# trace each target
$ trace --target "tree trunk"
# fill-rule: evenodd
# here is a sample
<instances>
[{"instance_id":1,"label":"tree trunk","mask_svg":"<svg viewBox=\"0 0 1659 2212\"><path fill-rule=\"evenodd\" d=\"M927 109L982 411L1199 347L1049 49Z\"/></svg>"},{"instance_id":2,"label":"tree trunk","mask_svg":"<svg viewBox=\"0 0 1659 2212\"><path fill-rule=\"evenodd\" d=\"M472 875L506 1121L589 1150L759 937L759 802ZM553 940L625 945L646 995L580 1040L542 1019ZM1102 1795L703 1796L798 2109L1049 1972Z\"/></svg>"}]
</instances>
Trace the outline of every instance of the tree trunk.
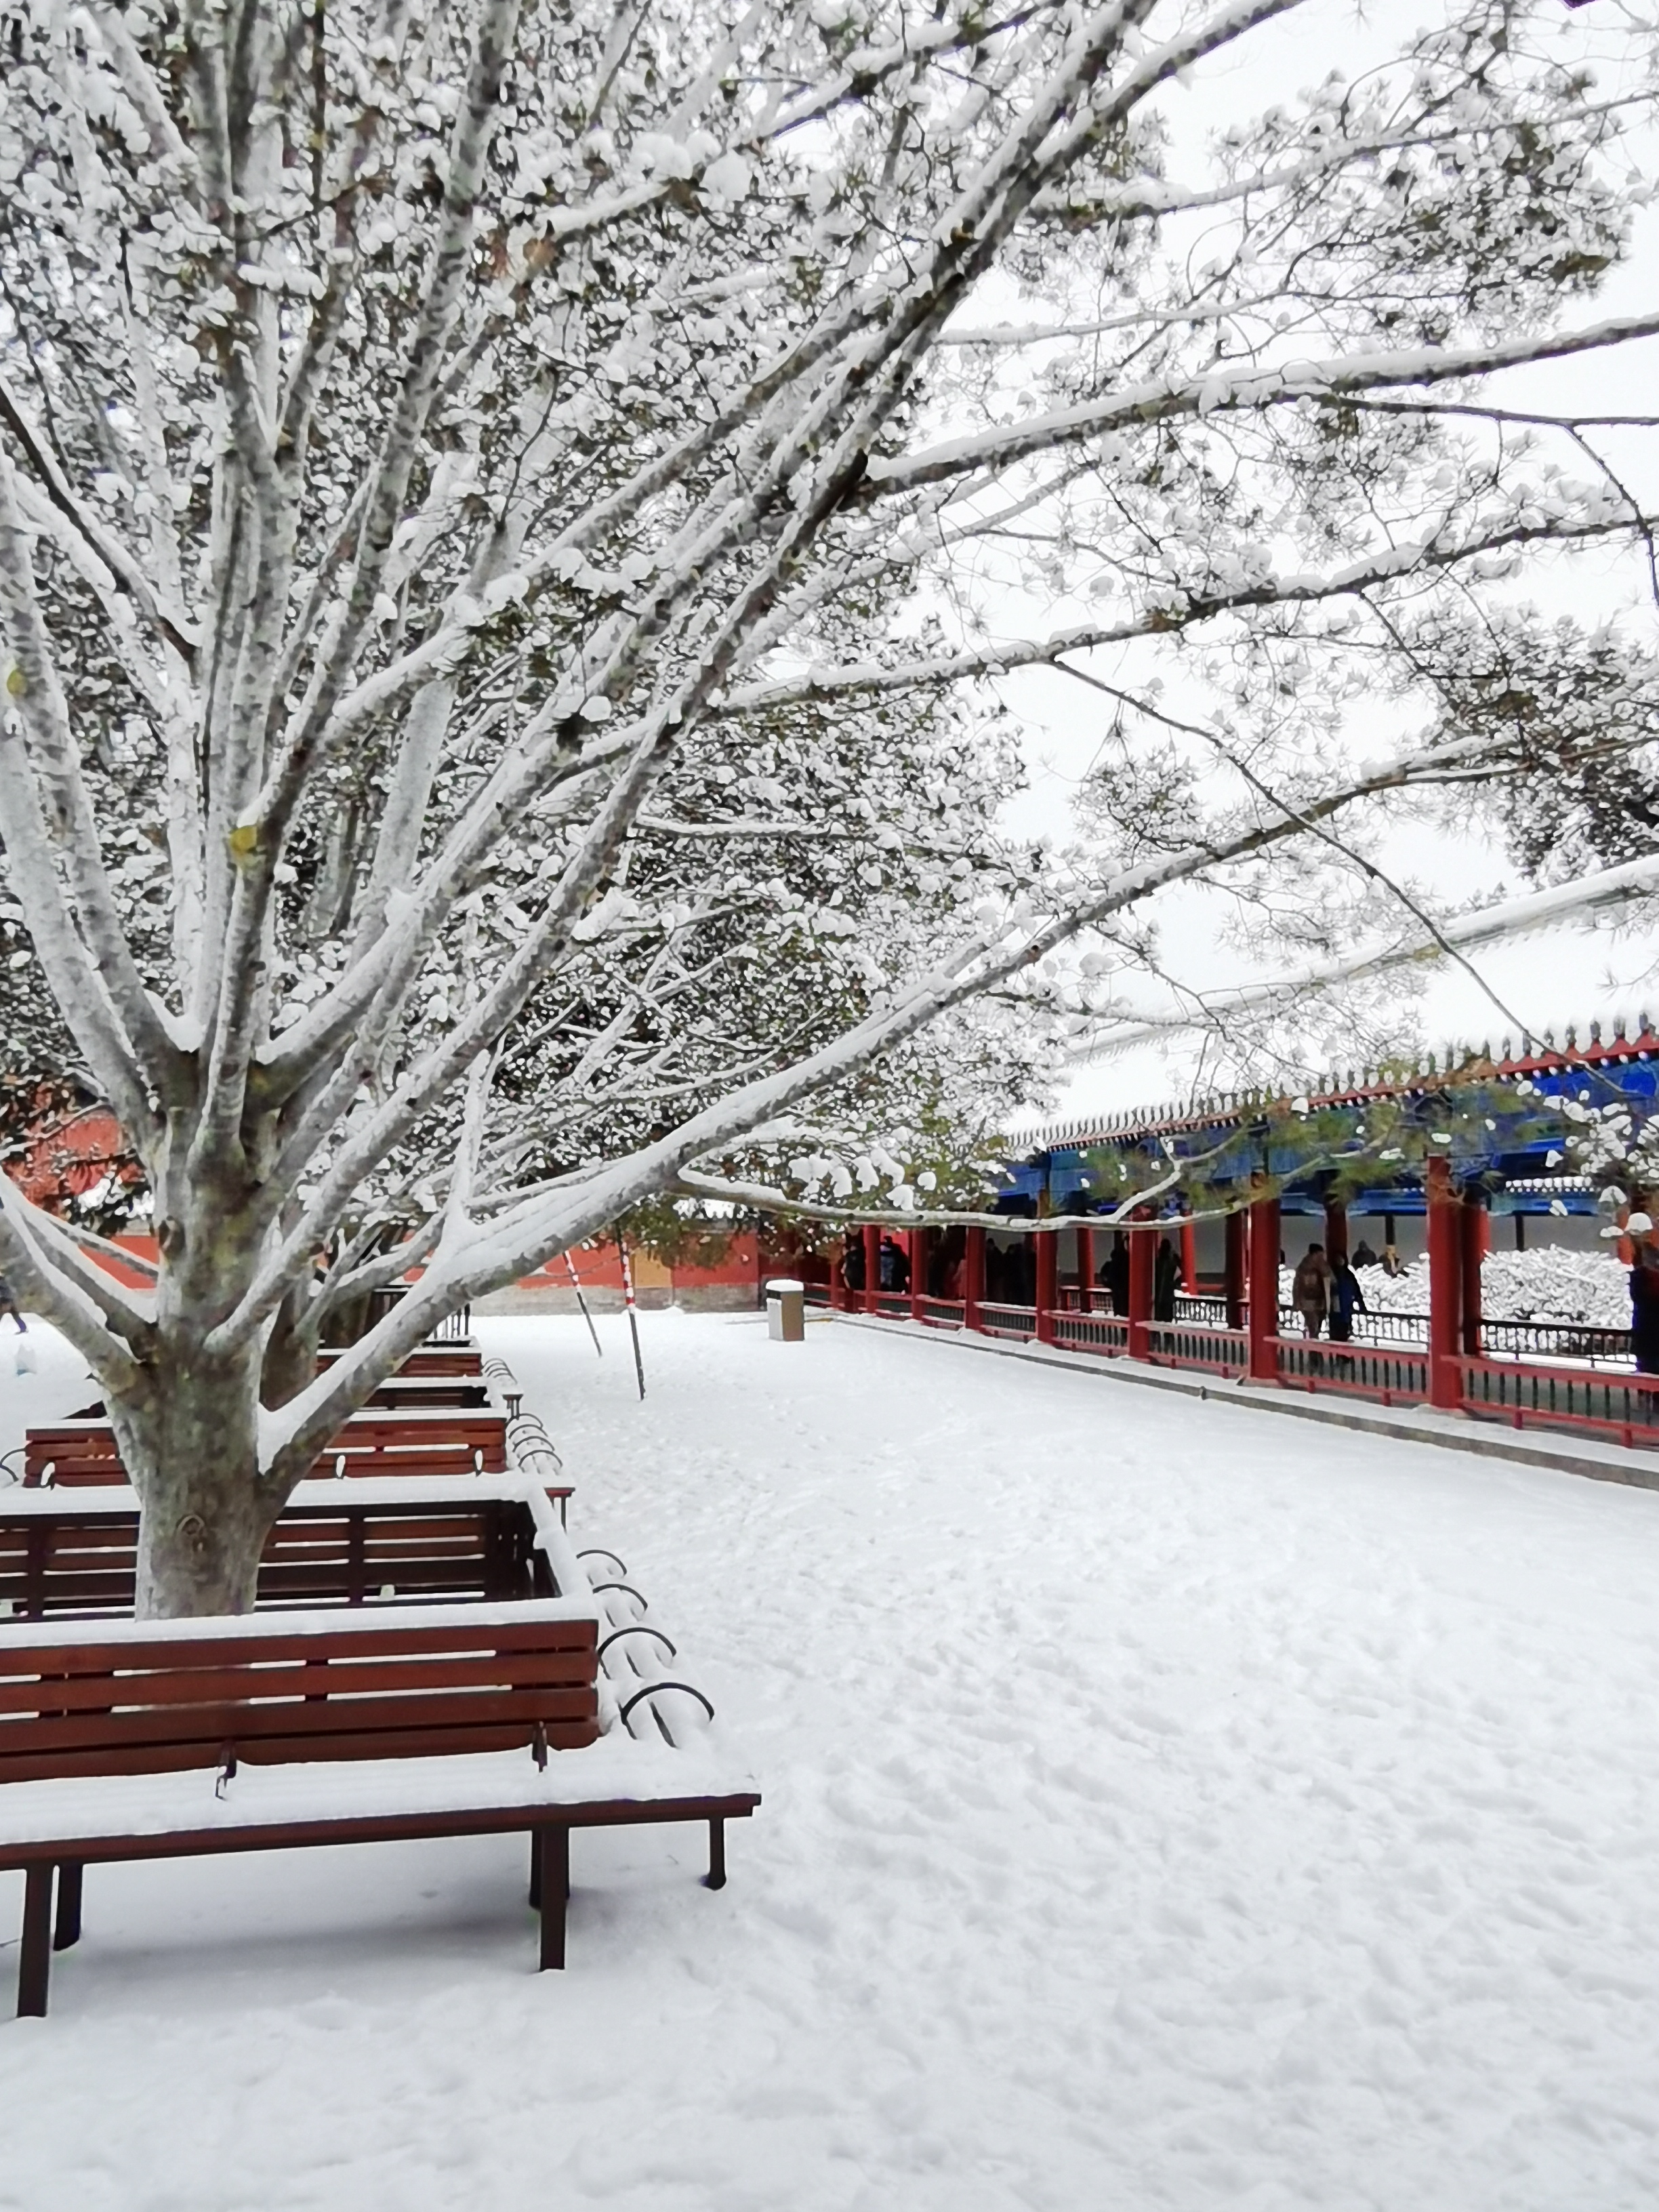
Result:
<instances>
[{"instance_id":1,"label":"tree trunk","mask_svg":"<svg viewBox=\"0 0 1659 2212\"><path fill-rule=\"evenodd\" d=\"M140 1619L170 1619L246 1613L254 1605L260 1557L277 1507L258 1481L258 1370L241 1361L228 1370L204 1369L200 1364L163 1382L140 1407L110 1405L121 1455L139 1495L140 1510L135 1611Z\"/></svg>"},{"instance_id":2,"label":"tree trunk","mask_svg":"<svg viewBox=\"0 0 1659 2212\"><path fill-rule=\"evenodd\" d=\"M309 1283L301 1283L289 1293L280 1308L265 1348L262 1370L260 1396L264 1406L273 1410L287 1403L315 1378L317 1369L316 1347L313 1336L305 1325L306 1310L309 1304Z\"/></svg>"}]
</instances>

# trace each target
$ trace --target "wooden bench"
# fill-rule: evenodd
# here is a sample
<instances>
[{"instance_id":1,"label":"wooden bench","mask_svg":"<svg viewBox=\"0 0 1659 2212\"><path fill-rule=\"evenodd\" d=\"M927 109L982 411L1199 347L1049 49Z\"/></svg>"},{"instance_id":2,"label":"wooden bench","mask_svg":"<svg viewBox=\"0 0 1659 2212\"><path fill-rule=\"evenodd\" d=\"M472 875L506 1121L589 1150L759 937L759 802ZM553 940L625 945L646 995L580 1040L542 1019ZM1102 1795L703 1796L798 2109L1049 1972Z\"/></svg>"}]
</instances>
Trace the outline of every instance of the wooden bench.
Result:
<instances>
[{"instance_id":1,"label":"wooden bench","mask_svg":"<svg viewBox=\"0 0 1659 2212\"><path fill-rule=\"evenodd\" d=\"M380 1385L367 1401L370 1409L429 1410L438 1408L486 1409L493 1406L489 1384L483 1376L409 1375L399 1372Z\"/></svg>"},{"instance_id":2,"label":"wooden bench","mask_svg":"<svg viewBox=\"0 0 1659 2212\"><path fill-rule=\"evenodd\" d=\"M405 1358L397 1372L403 1376L451 1376L476 1377L483 1375L483 1354L477 1344L468 1341L459 1343L427 1343L415 1348ZM318 1353L319 1368L327 1367L343 1355L343 1347L324 1347Z\"/></svg>"},{"instance_id":3,"label":"wooden bench","mask_svg":"<svg viewBox=\"0 0 1659 2212\"><path fill-rule=\"evenodd\" d=\"M0 1634L0 1869L22 1869L26 1881L17 1996L19 2014L46 2014L52 1954L79 1940L84 1869L90 1864L377 1840L516 1832L530 1835L543 1968L563 1966L571 1827L692 1820L710 1823L710 1887L724 1882L724 1820L752 1813L759 1797L746 1789L678 1794L675 1753L599 1741L598 1619L591 1601L554 1599L508 1607L416 1609L401 1617L323 1611L225 1620L29 1626Z\"/></svg>"},{"instance_id":4,"label":"wooden bench","mask_svg":"<svg viewBox=\"0 0 1659 2212\"><path fill-rule=\"evenodd\" d=\"M499 1474L507 1469L506 1413L495 1408L368 1409L352 1414L314 1464L320 1472L345 1476L372 1474L459 1476L476 1472ZM96 1416L82 1415L26 1432L22 1481L30 1487L49 1481L58 1488L126 1483L112 1430L97 1408Z\"/></svg>"},{"instance_id":5,"label":"wooden bench","mask_svg":"<svg viewBox=\"0 0 1659 2212\"><path fill-rule=\"evenodd\" d=\"M501 1478L500 1493L480 1497L476 1480L436 1496L426 1486L383 1483L356 1484L344 1498L332 1483L302 1485L270 1533L260 1569L255 1607L407 1604L468 1599L506 1602L558 1595L530 1493L511 1478ZM134 1611L138 1516L136 1502L108 1506L83 1491L60 1495L54 1490L19 1498L9 1510L0 1504L0 1636L7 1621L130 1616Z\"/></svg>"}]
</instances>

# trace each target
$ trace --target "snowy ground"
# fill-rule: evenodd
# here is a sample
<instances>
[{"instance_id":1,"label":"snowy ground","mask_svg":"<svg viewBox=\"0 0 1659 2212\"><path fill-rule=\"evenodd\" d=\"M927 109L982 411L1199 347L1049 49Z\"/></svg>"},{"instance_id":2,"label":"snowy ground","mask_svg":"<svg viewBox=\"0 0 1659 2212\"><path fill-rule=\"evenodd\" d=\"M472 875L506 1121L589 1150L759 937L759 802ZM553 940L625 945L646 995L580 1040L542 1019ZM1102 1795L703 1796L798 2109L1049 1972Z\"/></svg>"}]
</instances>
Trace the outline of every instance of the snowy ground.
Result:
<instances>
[{"instance_id":1,"label":"snowy ground","mask_svg":"<svg viewBox=\"0 0 1659 2212\"><path fill-rule=\"evenodd\" d=\"M620 1317L598 1363L577 1320L487 1324L568 1453L583 1539L615 1544L760 1769L768 1802L732 1838L732 1886L703 1892L692 1835L577 1837L568 1972L536 1977L518 1844L492 1840L117 1870L90 1880L86 1942L58 1966L50 2021L0 2021L0 2206L31 2212L476 2212L608 2203L635 2212L1646 2212L1659 2160L1659 1915L1654 1886L1659 1497L1173 1397L955 1346L816 1322L804 1346L773 1346L750 1317L645 1316L650 1397L636 1404ZM0 1342L0 1411L75 1385L64 1372L13 1379ZM0 1876L0 1935L15 1935L15 1879Z\"/></svg>"}]
</instances>

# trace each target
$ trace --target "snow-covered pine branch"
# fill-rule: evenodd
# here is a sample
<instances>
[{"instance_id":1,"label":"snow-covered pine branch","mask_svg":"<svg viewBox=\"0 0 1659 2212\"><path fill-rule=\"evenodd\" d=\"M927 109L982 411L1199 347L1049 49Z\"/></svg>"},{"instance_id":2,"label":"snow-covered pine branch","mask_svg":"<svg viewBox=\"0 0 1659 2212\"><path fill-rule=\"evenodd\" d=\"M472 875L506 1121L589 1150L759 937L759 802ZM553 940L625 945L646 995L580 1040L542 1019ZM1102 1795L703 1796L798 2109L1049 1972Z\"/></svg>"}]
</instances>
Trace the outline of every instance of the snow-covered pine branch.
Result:
<instances>
[{"instance_id":1,"label":"snow-covered pine branch","mask_svg":"<svg viewBox=\"0 0 1659 2212\"><path fill-rule=\"evenodd\" d=\"M1571 424L1504 422L1510 372L1573 353L1587 363L1659 326L1587 304L1627 247L1640 192L1618 165L1620 131L1648 116L1650 32L1599 27L1600 86L1555 0L1455 0L1352 82L1329 78L1174 158L1180 80L1333 23L1336 0L1048 0L999 13L895 0L668 0L622 17L599 0L232 0L222 9L19 0L0 76L0 1006L20 1051L88 1070L145 1164L161 1255L153 1294L107 1287L86 1248L8 1205L3 1257L94 1367L143 1502L143 1603L164 1613L243 1604L265 1527L308 1457L434 1320L731 1152L781 1146L799 1107L886 1157L956 1119L976 1137L1042 1073L1056 953L1086 924L1132 943L1161 887L1269 861L1316 823L1431 779L1539 773L1540 740L1493 724L1500 684L1455 697L1450 621L1534 553L1639 542L1649 521ZM1019 769L996 684L1013 668L1124 650L1176 655L1188 638L1266 686L1286 666L1389 668L1403 742L1376 769L1290 726L1253 753L1254 791L1206 792L1130 762L1119 781L1139 825L1097 811L1095 848L1064 862L1001 838L996 817ZM426 1270L402 1306L315 1377L318 1333L415 1261ZM1103 605L1000 638L1011 586ZM1639 748L1638 684L1603 725Z\"/></svg>"}]
</instances>

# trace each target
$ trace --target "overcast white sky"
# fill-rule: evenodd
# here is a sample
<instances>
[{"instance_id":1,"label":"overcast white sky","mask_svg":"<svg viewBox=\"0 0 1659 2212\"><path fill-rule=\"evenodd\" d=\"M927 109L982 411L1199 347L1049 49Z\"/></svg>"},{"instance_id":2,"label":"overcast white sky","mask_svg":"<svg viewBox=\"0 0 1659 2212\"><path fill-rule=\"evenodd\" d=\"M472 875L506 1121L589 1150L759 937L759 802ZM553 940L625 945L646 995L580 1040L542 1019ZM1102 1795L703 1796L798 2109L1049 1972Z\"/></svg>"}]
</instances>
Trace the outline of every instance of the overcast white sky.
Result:
<instances>
[{"instance_id":1,"label":"overcast white sky","mask_svg":"<svg viewBox=\"0 0 1659 2212\"><path fill-rule=\"evenodd\" d=\"M1407 13L1401 0L1316 0L1169 92L1172 175L1196 171L1206 133L1340 69L1351 76L1394 47ZM1659 919L1634 927L1559 927L1475 957L1474 965L1516 1018L1535 1033L1652 1004L1659 1016ZM1030 784L1007 811L1011 825L1063 835L1073 795L1108 724L1109 704L1053 672L1028 672L1004 681L1003 695L1021 725ZM1512 372L1504 380L1505 402L1523 406L1585 405L1587 386L1596 411L1649 409L1659 384L1659 340L1607 356ZM1079 1066L1060 1110L1089 1112L1181 1094L1197 1073L1198 1043L1190 1035ZM1626 609L1632 629L1656 625L1643 563L1632 557L1598 552L1524 579L1523 595L1589 620ZM1452 903L1527 888L1507 856L1480 831L1431 838L1414 826L1389 859ZM1194 987L1211 990L1253 974L1239 956L1215 941L1218 903L1203 893L1182 893L1161 902L1159 939L1170 967ZM1476 982L1462 970L1443 966L1419 976L1413 988L1416 1015L1431 1041L1497 1039L1509 1025ZM1594 302L1574 302L1568 321L1651 307L1659 281L1659 210L1650 210L1638 234L1637 252ZM1082 601L1042 602L1011 593L1000 615L1009 635L1041 635L1092 613ZM1659 454L1637 434L1610 433L1603 450L1626 481L1659 507ZM1561 15L1562 55L1595 56L1596 5ZM1402 732L1379 720L1361 740L1390 750ZM1407 0L1410 24L1434 20L1439 0ZM1647 174L1659 173L1659 139L1636 149ZM1622 0L1607 0L1620 17L1629 13Z\"/></svg>"}]
</instances>

